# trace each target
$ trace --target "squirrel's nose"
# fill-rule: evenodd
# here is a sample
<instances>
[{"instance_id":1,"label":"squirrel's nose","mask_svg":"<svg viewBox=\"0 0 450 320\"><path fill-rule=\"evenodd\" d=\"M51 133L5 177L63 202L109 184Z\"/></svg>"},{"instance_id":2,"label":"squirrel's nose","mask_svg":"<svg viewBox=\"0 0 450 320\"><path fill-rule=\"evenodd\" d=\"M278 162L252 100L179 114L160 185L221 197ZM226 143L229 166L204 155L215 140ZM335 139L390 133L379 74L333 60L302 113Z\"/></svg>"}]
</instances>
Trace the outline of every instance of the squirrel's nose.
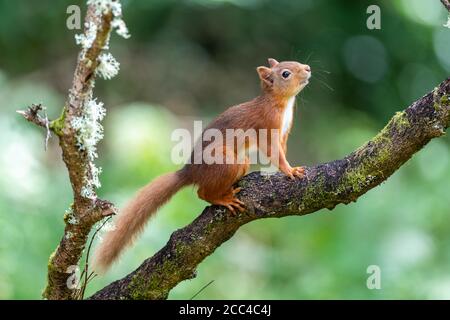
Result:
<instances>
[{"instance_id":1,"label":"squirrel's nose","mask_svg":"<svg viewBox=\"0 0 450 320\"><path fill-rule=\"evenodd\" d=\"M307 72L311 72L311 69L309 65L305 65L305 69Z\"/></svg>"}]
</instances>

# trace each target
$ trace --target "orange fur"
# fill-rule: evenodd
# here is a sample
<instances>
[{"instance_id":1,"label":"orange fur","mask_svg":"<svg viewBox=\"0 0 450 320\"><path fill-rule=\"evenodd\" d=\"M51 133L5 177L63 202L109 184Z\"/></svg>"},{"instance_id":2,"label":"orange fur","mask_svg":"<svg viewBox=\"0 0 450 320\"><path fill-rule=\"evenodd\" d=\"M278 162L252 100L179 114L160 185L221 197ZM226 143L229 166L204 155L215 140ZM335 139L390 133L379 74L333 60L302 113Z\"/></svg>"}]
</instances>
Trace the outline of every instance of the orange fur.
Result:
<instances>
[{"instance_id":1,"label":"orange fur","mask_svg":"<svg viewBox=\"0 0 450 320\"><path fill-rule=\"evenodd\" d=\"M143 229L147 221L158 209L162 205L170 199L175 193L189 182L184 175L184 171L181 170L176 172L166 174L157 178L140 190L136 195L120 213L115 222L115 228L107 233L99 247L96 251L94 262L94 269L100 273L106 271L111 264L117 259L123 249L131 244L135 238Z\"/></svg>"},{"instance_id":2,"label":"orange fur","mask_svg":"<svg viewBox=\"0 0 450 320\"><path fill-rule=\"evenodd\" d=\"M142 230L150 216L183 186L190 184L198 185L198 197L213 204L225 206L233 213L244 210L244 203L234 196L241 189L232 187L238 179L247 173L249 166L248 162L228 164L208 164L204 162L197 164L191 160L192 164L187 164L179 171L161 176L140 190L136 196L122 211L117 218L116 229L108 232L96 252L95 265L95 271L105 271ZM214 120L206 129L219 129L225 137L227 129L258 130L262 129L282 131L284 115L289 99L294 97L307 85L311 72L309 66L292 61L284 62L279 62L273 59L269 59L270 68L261 66L257 68L263 91L261 95L250 101L231 107ZM286 158L287 139L292 123L288 123L287 128L277 141L272 141L269 134L265 151L257 139L257 145L280 170L291 178L303 176L303 168L290 166ZM241 149L249 147L247 141L237 147L234 139L222 141L214 149L225 156L229 153L236 158ZM216 141L204 141L200 139L201 148L194 148L190 159L193 160L199 155L195 152L203 152L204 148ZM279 153L271 155L271 146L276 146ZM289 77L283 77L284 71L289 71Z\"/></svg>"}]
</instances>

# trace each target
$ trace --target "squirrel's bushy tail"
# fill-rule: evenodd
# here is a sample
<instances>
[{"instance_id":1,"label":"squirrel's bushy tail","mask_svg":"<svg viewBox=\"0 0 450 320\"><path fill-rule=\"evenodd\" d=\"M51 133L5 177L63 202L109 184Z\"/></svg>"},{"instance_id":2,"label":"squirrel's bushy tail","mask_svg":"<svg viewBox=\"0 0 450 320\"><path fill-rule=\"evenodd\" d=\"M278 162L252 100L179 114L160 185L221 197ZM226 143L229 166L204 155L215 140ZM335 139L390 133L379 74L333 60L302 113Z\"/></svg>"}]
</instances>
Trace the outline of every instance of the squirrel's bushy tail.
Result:
<instances>
[{"instance_id":1,"label":"squirrel's bushy tail","mask_svg":"<svg viewBox=\"0 0 450 320\"><path fill-rule=\"evenodd\" d=\"M131 245L136 236L142 231L148 219L153 214L178 191L184 186L189 183L181 170L177 172L166 174L159 177L154 180L141 189L136 195L121 211L116 218L114 230L107 232L96 251L94 261L94 268L96 272L105 272L118 257L125 247Z\"/></svg>"}]
</instances>

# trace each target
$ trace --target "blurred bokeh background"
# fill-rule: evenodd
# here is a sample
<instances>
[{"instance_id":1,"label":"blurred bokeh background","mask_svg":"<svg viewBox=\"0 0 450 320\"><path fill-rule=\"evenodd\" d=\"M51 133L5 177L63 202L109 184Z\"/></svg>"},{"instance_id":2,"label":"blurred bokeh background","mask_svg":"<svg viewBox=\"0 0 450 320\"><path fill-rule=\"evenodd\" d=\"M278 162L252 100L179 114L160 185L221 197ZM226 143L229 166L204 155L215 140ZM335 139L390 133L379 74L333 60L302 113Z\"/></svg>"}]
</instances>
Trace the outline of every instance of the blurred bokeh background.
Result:
<instances>
[{"instance_id":1,"label":"blurred bokeh background","mask_svg":"<svg viewBox=\"0 0 450 320\"><path fill-rule=\"evenodd\" d=\"M356 2L313 0L245 0L123 0L124 17L132 35L127 41L113 34L110 50L121 64L120 75L109 81L97 80L95 94L108 110L98 163L102 168L100 196L121 206L141 186L158 175L180 167L170 162L171 133L176 127L192 128L192 120L209 120L229 106L252 98L260 92L255 67L266 64L266 58L306 61L312 66L313 79L298 101L288 157L293 164L312 165L343 157L373 136L392 115L434 88L450 71L450 30L443 27L448 15L439 0L360 1ZM191 298L206 282L215 281L196 298L297 299L366 298L371 299L450 298L450 140L446 137L433 141L382 185L348 206L340 205L332 212L324 210L309 216L256 221L241 228L236 235L199 266L197 279L183 282L171 292L170 299ZM80 31L66 29L66 7L78 2L84 11L85 1L60 0L18 1L0 0L0 241L0 299L39 299L45 285L47 260L62 236L64 213L71 203L71 191L56 139L51 140L48 150L44 152L44 133L14 112L41 101L47 108L50 119L58 116L70 86L78 49L73 38ZM193 220L206 204L197 198L195 190L188 188L178 194L160 212L137 243L106 276L97 278L89 285L88 294L134 270L141 262L165 244L172 232ZM371 3L381 7L381 30L368 30L366 8ZM380 265L382 275L380 291L366 288L368 265Z\"/></svg>"}]
</instances>

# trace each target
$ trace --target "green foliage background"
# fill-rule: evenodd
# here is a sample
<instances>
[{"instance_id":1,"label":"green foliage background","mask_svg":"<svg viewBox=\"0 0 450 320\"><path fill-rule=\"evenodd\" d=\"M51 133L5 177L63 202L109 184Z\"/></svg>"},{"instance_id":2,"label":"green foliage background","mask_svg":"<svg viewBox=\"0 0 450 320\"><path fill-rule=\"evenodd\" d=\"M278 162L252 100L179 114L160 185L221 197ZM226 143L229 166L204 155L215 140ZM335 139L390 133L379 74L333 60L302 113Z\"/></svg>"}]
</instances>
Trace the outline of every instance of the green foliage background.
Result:
<instances>
[{"instance_id":1,"label":"green foliage background","mask_svg":"<svg viewBox=\"0 0 450 320\"><path fill-rule=\"evenodd\" d=\"M98 163L103 167L101 197L122 205L141 186L158 175L179 168L170 161L172 130L179 127L192 128L193 119L209 120L229 106L253 98L259 90L255 67L266 64L266 58L306 61L312 66L313 79L298 101L294 128L289 143L289 160L296 165L312 165L342 157L374 135L394 113L429 91L447 76L450 70L450 30L442 27L448 16L439 1L419 0L354 2L334 1L193 0L189 1L124 0L124 15L132 36L128 41L113 35L110 50L121 63L120 75L111 81L97 80L96 95L108 109ZM450 199L449 195L450 165L449 140L445 137L432 142L385 183L349 205L299 218L268 219L248 224L198 267L198 278L182 283L171 292L170 299L190 298L206 283L215 280L198 298L342 299L450 298ZM70 85L78 49L73 38L76 31L66 29L66 8L77 1L0 1L0 214L0 299L38 299L45 284L47 260L62 236L64 212L71 204L71 191L56 139L51 140L49 148L45 153L43 133L13 112L36 102L43 102L51 118L58 116ZM197 198L195 190L188 188L179 193L160 212L137 243L106 276L96 278L89 287L88 294L134 270L141 262L164 245L172 232L193 220L206 204ZM366 286L368 265L379 265L382 272L382 290L369 290ZM368 30L366 8L375 2L381 9L381 30Z\"/></svg>"}]
</instances>

